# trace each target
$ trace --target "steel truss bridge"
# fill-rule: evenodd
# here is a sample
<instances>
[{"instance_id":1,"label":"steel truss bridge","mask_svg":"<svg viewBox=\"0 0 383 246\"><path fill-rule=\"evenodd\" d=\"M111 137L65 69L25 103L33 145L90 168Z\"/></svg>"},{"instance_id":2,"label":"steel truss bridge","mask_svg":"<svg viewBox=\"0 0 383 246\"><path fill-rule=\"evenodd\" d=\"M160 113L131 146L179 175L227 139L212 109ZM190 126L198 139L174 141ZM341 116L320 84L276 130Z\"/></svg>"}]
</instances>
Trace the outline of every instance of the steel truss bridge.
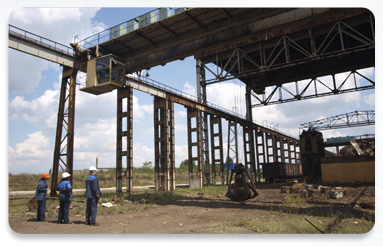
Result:
<instances>
[{"instance_id":1,"label":"steel truss bridge","mask_svg":"<svg viewBox=\"0 0 383 246\"><path fill-rule=\"evenodd\" d=\"M371 125L375 125L375 110L366 110L364 111L355 111L326 118L306 123L301 124L301 128L310 128L318 131L322 130L337 129L342 128L355 127Z\"/></svg>"},{"instance_id":2,"label":"steel truss bridge","mask_svg":"<svg viewBox=\"0 0 383 246\"><path fill-rule=\"evenodd\" d=\"M133 89L137 89L154 95L155 155L155 190L175 190L174 137L174 102L187 107L189 171L189 185L198 187L219 181L224 182L222 131L222 118L228 121L228 157L234 157L238 161L237 124L243 128L244 163L254 180L260 181L261 166L273 162L299 163L299 140L253 121L252 108L259 106L375 88L375 82L358 73L358 70L375 66L375 23L372 13L365 9L287 8L256 9L242 8L204 8L178 9L162 8L128 21L73 44L69 47L14 27L9 27L9 47L63 65L63 71L54 156L51 195L56 195L55 189L60 169L73 173L73 151L76 81L78 71L86 73L86 62L91 59L110 54L123 61L127 77L126 85L117 89L117 158L116 162L117 192L122 192L122 186L125 180L128 192L133 192L133 151L132 147L133 131L133 112L132 108ZM188 57L193 55L196 59L197 99L192 99L130 75L152 67ZM209 104L206 99L206 85L237 78L246 84L246 117L242 117ZM362 76L367 82L345 87L346 81L336 82L336 73L350 72L351 77ZM331 85L322 80L321 76L332 76ZM295 85L295 92L288 86L289 82ZM197 169L193 168L192 161L197 161ZM128 122L123 130L123 121ZM123 140L127 147L123 149ZM319 85L326 89L318 89ZM287 92L287 99L283 92Z\"/></svg>"}]
</instances>

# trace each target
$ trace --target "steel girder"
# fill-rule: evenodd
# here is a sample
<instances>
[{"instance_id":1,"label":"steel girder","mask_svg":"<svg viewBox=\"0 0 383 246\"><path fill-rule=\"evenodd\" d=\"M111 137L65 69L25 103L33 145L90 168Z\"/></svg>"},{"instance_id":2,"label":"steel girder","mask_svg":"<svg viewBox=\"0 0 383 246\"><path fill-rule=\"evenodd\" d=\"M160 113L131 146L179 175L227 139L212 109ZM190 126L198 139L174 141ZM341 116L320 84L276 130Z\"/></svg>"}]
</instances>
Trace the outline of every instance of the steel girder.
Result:
<instances>
[{"instance_id":1,"label":"steel girder","mask_svg":"<svg viewBox=\"0 0 383 246\"><path fill-rule=\"evenodd\" d=\"M127 192L132 193L133 191L133 87L125 87L117 89L117 135L116 162L116 193L122 193L123 185L123 177L126 177L127 187ZM123 165L123 158L125 161L125 165ZM123 107L125 103L126 107ZM125 144L122 143L125 141Z\"/></svg>"},{"instance_id":2,"label":"steel girder","mask_svg":"<svg viewBox=\"0 0 383 246\"><path fill-rule=\"evenodd\" d=\"M224 173L224 164L223 151L222 128L222 124L221 117L214 115L210 115L210 134L211 151L212 173L212 177L213 185L217 185L217 175L221 180L221 185L225 184ZM220 168L218 172L217 170L217 164L218 164Z\"/></svg>"},{"instance_id":3,"label":"steel girder","mask_svg":"<svg viewBox=\"0 0 383 246\"><path fill-rule=\"evenodd\" d=\"M57 196L56 187L59 180L59 172L64 171L71 173L70 180L73 185L73 161L74 131L75 109L76 83L76 76L78 71L79 70L64 66L62 76L60 97L58 113L55 145L53 161L52 179L51 186L51 196Z\"/></svg>"},{"instance_id":4,"label":"steel girder","mask_svg":"<svg viewBox=\"0 0 383 246\"><path fill-rule=\"evenodd\" d=\"M365 111L355 111L326 118L306 123L301 124L301 128L310 128L318 131L322 130L335 129L353 127L363 126L370 125L375 125L375 110L367 110Z\"/></svg>"},{"instance_id":5,"label":"steel girder","mask_svg":"<svg viewBox=\"0 0 383 246\"><path fill-rule=\"evenodd\" d=\"M290 84L270 87L270 90L259 96L252 92L252 96L255 98L257 103L253 104L252 107L258 107L268 105L278 104L295 101L321 97L359 91L367 90L375 88L375 82L355 70L350 72L349 72L345 79L339 81L334 74L331 80L325 80L325 78L314 78L307 81L297 81ZM362 80L357 80L358 75Z\"/></svg>"},{"instance_id":6,"label":"steel girder","mask_svg":"<svg viewBox=\"0 0 383 246\"><path fill-rule=\"evenodd\" d=\"M187 116L188 138L188 149L189 171L189 186L192 188L197 188L197 187L201 188L203 185L203 175L202 152L202 140L201 113L200 109L188 108L187 111ZM195 171L194 162L197 162L196 170Z\"/></svg>"},{"instance_id":7,"label":"steel girder","mask_svg":"<svg viewBox=\"0 0 383 246\"><path fill-rule=\"evenodd\" d=\"M233 49L230 53L226 51L207 58L201 58L206 71L210 73L206 80L206 84L210 84L234 79L238 79L242 81L253 90L252 94L257 102L253 107L287 102L369 89L375 89L375 82L361 74L356 70L375 66L375 46L374 21L372 15L365 15L359 22L352 20L337 21L332 25L324 26L320 30L308 29L302 33L293 33L276 38ZM345 80L338 84L332 81L324 82L319 77L330 75L335 79L335 74L350 71L352 75L361 76L366 82L360 86L355 82L353 86L345 87ZM284 86L288 83L294 83L294 85ZM310 80L309 84L301 80ZM206 65L213 63L213 68Z\"/></svg>"},{"instance_id":8,"label":"steel girder","mask_svg":"<svg viewBox=\"0 0 383 246\"><path fill-rule=\"evenodd\" d=\"M155 146L155 191L175 191L175 153L174 130L174 104L172 101L162 98L158 97L154 97L154 130L155 140L154 138Z\"/></svg>"},{"instance_id":9,"label":"steel girder","mask_svg":"<svg viewBox=\"0 0 383 246\"><path fill-rule=\"evenodd\" d=\"M211 183L210 177L210 173L209 150L209 141L208 134L209 136L208 127L208 115L205 111L200 111L201 115L201 121L202 133L201 137L202 145L202 162L204 177L204 183L209 184ZM204 105L207 105L206 82L205 71L199 59L196 59L197 84L197 96L198 102Z\"/></svg>"}]
</instances>

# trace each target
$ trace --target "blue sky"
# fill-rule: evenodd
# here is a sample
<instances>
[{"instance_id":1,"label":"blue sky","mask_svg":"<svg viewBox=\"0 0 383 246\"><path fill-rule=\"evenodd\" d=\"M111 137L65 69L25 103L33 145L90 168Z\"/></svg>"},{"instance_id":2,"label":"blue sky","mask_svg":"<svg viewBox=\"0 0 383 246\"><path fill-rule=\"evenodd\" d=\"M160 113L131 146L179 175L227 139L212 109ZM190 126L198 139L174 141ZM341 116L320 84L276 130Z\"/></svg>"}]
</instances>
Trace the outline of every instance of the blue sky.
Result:
<instances>
[{"instance_id":1,"label":"blue sky","mask_svg":"<svg viewBox=\"0 0 383 246\"><path fill-rule=\"evenodd\" d=\"M59 65L9 49L8 125L9 129L8 156L9 173L38 173L47 171L52 167L58 104L59 87L62 69ZM8 23L66 45L74 40L76 34L81 39L112 26L116 25L147 12L154 8L81 8L25 8L12 11ZM115 167L116 113L116 91L98 96L87 94L79 90L76 95L76 110L74 156L74 169L83 169L94 164L97 155L100 167ZM267 124L277 124L281 131L288 132L293 136L298 137L300 124L322 118L358 110L370 110L375 108L375 90L352 93L253 109L254 120ZM134 148L134 167L140 167L144 161L154 161L153 114L153 96L134 90ZM192 56L183 60L152 68L149 72L151 78L175 88L196 95L196 80L195 61ZM245 104L244 100L245 86L237 80L208 86L208 101L232 110L235 106L239 113L245 114ZM176 165L187 158L187 143L186 110L183 106L175 104ZM376 133L374 126L348 129L324 131L325 137ZM373 79L375 73L374 69L369 69L362 72ZM224 129L224 147L228 138ZM238 161L244 161L241 155ZM242 143L241 136L238 143Z\"/></svg>"}]
</instances>

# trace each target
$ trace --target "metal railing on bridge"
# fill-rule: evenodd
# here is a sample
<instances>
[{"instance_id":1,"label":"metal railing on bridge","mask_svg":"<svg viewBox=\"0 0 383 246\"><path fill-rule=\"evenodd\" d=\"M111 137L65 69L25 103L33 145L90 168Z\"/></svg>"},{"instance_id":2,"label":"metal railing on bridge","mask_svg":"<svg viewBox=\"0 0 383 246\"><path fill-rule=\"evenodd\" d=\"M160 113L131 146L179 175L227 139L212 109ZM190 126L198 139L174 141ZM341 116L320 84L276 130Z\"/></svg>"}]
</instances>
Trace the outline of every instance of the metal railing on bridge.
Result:
<instances>
[{"instance_id":1,"label":"metal railing on bridge","mask_svg":"<svg viewBox=\"0 0 383 246\"><path fill-rule=\"evenodd\" d=\"M121 36L139 29L143 27L162 20L171 16L184 12L188 8L159 8L139 16L107 29L93 35L75 43L79 44L82 49L87 49L117 37Z\"/></svg>"},{"instance_id":2,"label":"metal railing on bridge","mask_svg":"<svg viewBox=\"0 0 383 246\"><path fill-rule=\"evenodd\" d=\"M149 78L144 76L139 77L131 75L127 77L130 77L134 79L139 80L143 83L150 85L153 87L160 89L164 91L169 92L196 102L198 102L198 98L196 96L189 94L177 89L171 87L162 83ZM224 112L231 115L244 120L248 119L244 116L234 111L230 110L218 105L213 103L207 102L207 104L206 105L219 111ZM271 127L271 124L264 124L253 120L253 123L287 136L291 136L289 132L284 132L280 131L277 127Z\"/></svg>"},{"instance_id":3,"label":"metal railing on bridge","mask_svg":"<svg viewBox=\"0 0 383 246\"><path fill-rule=\"evenodd\" d=\"M69 56L74 56L74 52L73 48L59 43L43 37L32 33L12 25L9 25L9 35L11 35L18 38L44 47L58 52Z\"/></svg>"}]
</instances>

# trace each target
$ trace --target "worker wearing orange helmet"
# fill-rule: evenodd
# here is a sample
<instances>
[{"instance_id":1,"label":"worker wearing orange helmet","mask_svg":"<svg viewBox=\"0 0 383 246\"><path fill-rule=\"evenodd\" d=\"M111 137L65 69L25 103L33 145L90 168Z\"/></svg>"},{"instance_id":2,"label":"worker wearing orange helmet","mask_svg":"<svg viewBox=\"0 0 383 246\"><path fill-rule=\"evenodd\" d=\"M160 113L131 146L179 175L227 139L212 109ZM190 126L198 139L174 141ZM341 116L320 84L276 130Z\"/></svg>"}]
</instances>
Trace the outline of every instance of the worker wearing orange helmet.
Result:
<instances>
[{"instance_id":1,"label":"worker wearing orange helmet","mask_svg":"<svg viewBox=\"0 0 383 246\"><path fill-rule=\"evenodd\" d=\"M35 198L36 199L38 203L37 216L37 221L45 221L45 217L46 203L47 193L49 190L48 185L46 181L50 178L50 175L47 173L42 173L41 175L41 179L38 184L36 189Z\"/></svg>"}]
</instances>

